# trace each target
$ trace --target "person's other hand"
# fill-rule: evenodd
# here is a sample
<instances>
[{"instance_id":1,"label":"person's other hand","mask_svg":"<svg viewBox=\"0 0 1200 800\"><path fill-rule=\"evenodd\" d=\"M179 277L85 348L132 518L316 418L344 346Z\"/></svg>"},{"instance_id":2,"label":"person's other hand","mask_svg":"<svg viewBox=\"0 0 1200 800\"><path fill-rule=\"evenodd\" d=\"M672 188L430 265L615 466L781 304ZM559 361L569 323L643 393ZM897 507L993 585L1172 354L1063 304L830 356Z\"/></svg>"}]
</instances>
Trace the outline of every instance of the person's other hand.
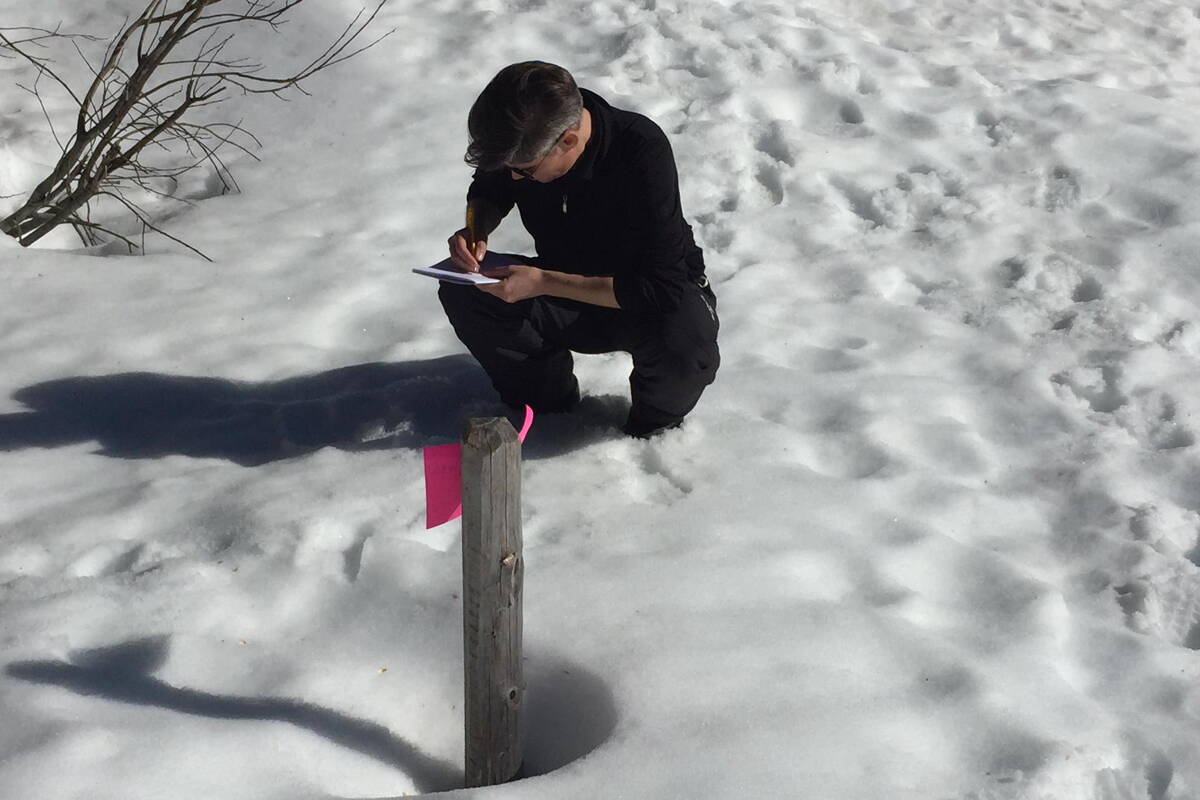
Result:
<instances>
[{"instance_id":1,"label":"person's other hand","mask_svg":"<svg viewBox=\"0 0 1200 800\"><path fill-rule=\"evenodd\" d=\"M513 264L486 270L483 274L487 276L502 279L498 284L479 284L477 288L510 303L517 302L544 294L543 269L529 265Z\"/></svg>"},{"instance_id":2,"label":"person's other hand","mask_svg":"<svg viewBox=\"0 0 1200 800\"><path fill-rule=\"evenodd\" d=\"M448 240L450 256L454 265L462 271L475 273L480 271L480 264L487 252L487 239L476 240L473 253L467 242L467 229L463 228L455 232Z\"/></svg>"}]
</instances>

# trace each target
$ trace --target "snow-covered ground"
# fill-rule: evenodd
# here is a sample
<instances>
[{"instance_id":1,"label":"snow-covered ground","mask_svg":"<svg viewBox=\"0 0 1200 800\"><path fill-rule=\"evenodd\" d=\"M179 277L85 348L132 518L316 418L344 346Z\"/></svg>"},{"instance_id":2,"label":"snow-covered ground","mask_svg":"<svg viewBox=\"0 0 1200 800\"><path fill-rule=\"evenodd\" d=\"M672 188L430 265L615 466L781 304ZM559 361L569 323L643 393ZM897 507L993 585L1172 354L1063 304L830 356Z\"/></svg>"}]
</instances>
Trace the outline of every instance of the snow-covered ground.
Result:
<instances>
[{"instance_id":1,"label":"snow-covered ground","mask_svg":"<svg viewBox=\"0 0 1200 800\"><path fill-rule=\"evenodd\" d=\"M0 796L7 798L368 798L449 790L448 797L1182 800L1200 795L1200 194L1200 9L1156 0L790 2L390 0L378 25L398 32L360 57L320 76L290 104L235 97L225 110L262 138L261 161L232 158L241 193L221 196L211 175L193 178L190 209L159 208L167 228L213 257L209 263L159 237L142 257L79 249L66 231L27 251L0 236ZM575 417L538 419L524 450L529 780L462 792L459 525L424 530L421 446L454 440L467 417L496 411L496 397L443 318L431 282L408 271L439 259L462 214L466 109L502 65L533 57L561 63L615 104L651 114L672 136L685 200L719 295L724 367L685 427L648 442L622 438L627 356L577 358L587 400ZM27 191L57 155L40 107L16 85L32 80L27 64L0 59L0 196ZM354 0L306 0L282 32L249 35L263 61L285 67L318 50L359 7ZM139 1L0 0L1 23L110 34ZM404 428L391 442L354 448L349 435L387 407ZM530 248L515 216L491 241L497 250ZM48 92L50 116L66 125L70 106ZM60 68L79 82L86 68L62 52Z\"/></svg>"}]
</instances>

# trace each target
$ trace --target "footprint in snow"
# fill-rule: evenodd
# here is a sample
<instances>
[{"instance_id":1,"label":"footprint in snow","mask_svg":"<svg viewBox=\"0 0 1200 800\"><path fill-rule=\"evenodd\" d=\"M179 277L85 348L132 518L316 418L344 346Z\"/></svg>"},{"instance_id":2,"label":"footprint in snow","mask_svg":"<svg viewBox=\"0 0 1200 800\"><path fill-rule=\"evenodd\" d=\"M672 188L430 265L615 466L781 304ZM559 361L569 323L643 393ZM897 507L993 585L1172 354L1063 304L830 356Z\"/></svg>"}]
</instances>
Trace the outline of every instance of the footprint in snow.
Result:
<instances>
[{"instance_id":1,"label":"footprint in snow","mask_svg":"<svg viewBox=\"0 0 1200 800\"><path fill-rule=\"evenodd\" d=\"M1129 521L1129 530L1134 541L1147 543L1160 553L1171 556L1184 551L1184 557L1195 566L1200 567L1200 513L1180 507L1168 502L1159 504L1145 504L1136 508Z\"/></svg>"},{"instance_id":2,"label":"footprint in snow","mask_svg":"<svg viewBox=\"0 0 1200 800\"><path fill-rule=\"evenodd\" d=\"M755 179L764 190L774 205L782 205L785 199L784 178L786 172L795 166L796 159L783 126L776 120L770 122L755 140L755 148L764 158L755 173Z\"/></svg>"},{"instance_id":3,"label":"footprint in snow","mask_svg":"<svg viewBox=\"0 0 1200 800\"><path fill-rule=\"evenodd\" d=\"M1000 285L1004 288L1013 289L1028 275L1029 268L1026 260L1018 256L1013 256L1001 262L997 271Z\"/></svg>"},{"instance_id":4,"label":"footprint in snow","mask_svg":"<svg viewBox=\"0 0 1200 800\"><path fill-rule=\"evenodd\" d=\"M1123 245L1119 236L1113 236L1107 231L1098 231L1090 235L1079 238L1059 241L1054 243L1055 248L1069 255L1081 263L1109 270L1119 269L1124 263Z\"/></svg>"},{"instance_id":5,"label":"footprint in snow","mask_svg":"<svg viewBox=\"0 0 1200 800\"><path fill-rule=\"evenodd\" d=\"M893 123L897 132L910 138L918 140L926 140L938 138L940 134L940 129L936 120L926 115L913 112L903 112L896 117Z\"/></svg>"},{"instance_id":6,"label":"footprint in snow","mask_svg":"<svg viewBox=\"0 0 1200 800\"><path fill-rule=\"evenodd\" d=\"M1171 761L1160 752L1155 751L1136 757L1126 757L1126 764L1121 767L1111 767L1100 770L1095 776L1093 800L1165 800L1172 795L1168 793L1174 777L1175 769ZM1125 737L1134 740L1135 734Z\"/></svg>"},{"instance_id":7,"label":"footprint in snow","mask_svg":"<svg viewBox=\"0 0 1200 800\"><path fill-rule=\"evenodd\" d=\"M1116 588L1116 601L1125 615L1128 626L1138 632L1154 636L1166 642L1192 650L1200 650L1200 568L1183 559L1173 563L1162 572L1151 576L1142 576Z\"/></svg>"},{"instance_id":8,"label":"footprint in snow","mask_svg":"<svg viewBox=\"0 0 1200 800\"><path fill-rule=\"evenodd\" d=\"M1082 367L1052 375L1051 381L1059 390L1060 396L1064 390L1078 400L1085 402L1094 412L1110 414L1115 412L1126 404L1128 398L1119 386L1124 371L1117 365L1100 365L1102 366Z\"/></svg>"},{"instance_id":9,"label":"footprint in snow","mask_svg":"<svg viewBox=\"0 0 1200 800\"><path fill-rule=\"evenodd\" d=\"M976 123L983 128L992 148L1008 144L1020 132L1029 128L1028 123L1022 123L1007 117L1002 117L987 109L979 111L976 115Z\"/></svg>"},{"instance_id":10,"label":"footprint in snow","mask_svg":"<svg viewBox=\"0 0 1200 800\"><path fill-rule=\"evenodd\" d=\"M837 340L834 346L841 349L848 350L860 350L868 347L872 343L867 339L856 336L849 336Z\"/></svg>"},{"instance_id":11,"label":"footprint in snow","mask_svg":"<svg viewBox=\"0 0 1200 800\"><path fill-rule=\"evenodd\" d=\"M1047 211L1056 212L1072 208L1078 205L1080 198L1080 184L1078 174L1066 167L1060 165L1054 167L1042 175L1039 193L1042 207Z\"/></svg>"},{"instance_id":12,"label":"footprint in snow","mask_svg":"<svg viewBox=\"0 0 1200 800\"><path fill-rule=\"evenodd\" d=\"M1183 222L1179 204L1171 200L1151 192L1128 188L1124 188L1113 192L1113 202L1125 213L1136 219L1158 228L1166 228L1178 226Z\"/></svg>"},{"instance_id":13,"label":"footprint in snow","mask_svg":"<svg viewBox=\"0 0 1200 800\"><path fill-rule=\"evenodd\" d=\"M642 469L648 474L662 478L682 496L690 494L693 490L693 486L690 481L679 476L663 456L659 449L651 443L643 452L641 460Z\"/></svg>"},{"instance_id":14,"label":"footprint in snow","mask_svg":"<svg viewBox=\"0 0 1200 800\"><path fill-rule=\"evenodd\" d=\"M1156 341L1162 347L1169 350L1200 358L1200 327L1188 320L1180 320L1172 325L1158 337Z\"/></svg>"},{"instance_id":15,"label":"footprint in snow","mask_svg":"<svg viewBox=\"0 0 1200 800\"><path fill-rule=\"evenodd\" d=\"M778 163L791 167L795 166L796 160L784 127L778 120L772 120L757 138L755 144L756 150Z\"/></svg>"},{"instance_id":16,"label":"footprint in snow","mask_svg":"<svg viewBox=\"0 0 1200 800\"><path fill-rule=\"evenodd\" d=\"M858 125L864 122L864 115L859 104L851 100L847 100L842 103L839 108L839 118L844 123L852 125Z\"/></svg>"},{"instance_id":17,"label":"footprint in snow","mask_svg":"<svg viewBox=\"0 0 1200 800\"><path fill-rule=\"evenodd\" d=\"M949 88L957 86L962 83L962 71L960 67L954 66L932 66L922 70L923 77L932 85L942 87Z\"/></svg>"},{"instance_id":18,"label":"footprint in snow","mask_svg":"<svg viewBox=\"0 0 1200 800\"><path fill-rule=\"evenodd\" d=\"M1094 277L1088 277L1079 282L1072 294L1072 300L1077 303L1086 303L1102 299L1104 295L1104 289L1102 284Z\"/></svg>"},{"instance_id":19,"label":"footprint in snow","mask_svg":"<svg viewBox=\"0 0 1200 800\"><path fill-rule=\"evenodd\" d=\"M1177 402L1170 394L1156 391L1148 391L1135 394L1129 405L1118 416L1118 420L1144 447L1156 451L1166 451L1189 447L1195 444L1195 434L1186 426L1180 423Z\"/></svg>"},{"instance_id":20,"label":"footprint in snow","mask_svg":"<svg viewBox=\"0 0 1200 800\"><path fill-rule=\"evenodd\" d=\"M896 176L894 185L872 190L842 178L833 178L830 183L838 189L849 203L851 212L872 227L927 233L937 236L948 235L978 208L972 201L962 197L964 188L962 179L950 171L937 169L926 164L917 164Z\"/></svg>"},{"instance_id":21,"label":"footprint in snow","mask_svg":"<svg viewBox=\"0 0 1200 800\"><path fill-rule=\"evenodd\" d=\"M782 172L777 164L759 166L755 174L755 178L775 206L783 205L785 198L785 194L782 177Z\"/></svg>"},{"instance_id":22,"label":"footprint in snow","mask_svg":"<svg viewBox=\"0 0 1200 800\"><path fill-rule=\"evenodd\" d=\"M69 572L77 577L106 577L132 571L138 564L145 549L145 544L118 540L97 545L73 562Z\"/></svg>"},{"instance_id":23,"label":"footprint in snow","mask_svg":"<svg viewBox=\"0 0 1200 800\"><path fill-rule=\"evenodd\" d=\"M895 473L895 465L887 453L861 435L835 433L828 436L808 436L802 443L802 447L790 453L795 460L813 472L828 478L839 480L863 480L888 476Z\"/></svg>"}]
</instances>

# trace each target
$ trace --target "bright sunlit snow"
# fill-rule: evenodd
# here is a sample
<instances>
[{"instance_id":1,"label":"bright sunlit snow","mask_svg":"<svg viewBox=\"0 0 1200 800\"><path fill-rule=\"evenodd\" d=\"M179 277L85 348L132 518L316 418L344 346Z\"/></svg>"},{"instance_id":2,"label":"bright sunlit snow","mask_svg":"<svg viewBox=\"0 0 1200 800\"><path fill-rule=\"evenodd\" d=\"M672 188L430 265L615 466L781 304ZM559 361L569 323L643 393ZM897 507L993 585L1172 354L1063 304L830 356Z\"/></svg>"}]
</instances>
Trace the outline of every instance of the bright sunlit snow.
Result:
<instances>
[{"instance_id":1,"label":"bright sunlit snow","mask_svg":"<svg viewBox=\"0 0 1200 800\"><path fill-rule=\"evenodd\" d=\"M446 790L454 797L898 800L1186 800L1200 795L1200 193L1200 10L1162 1L703 2L688 0L390 0L375 27L397 33L286 101L232 97L220 111L261 138L260 161L228 152L241 192L222 195L216 175L197 172L178 188L190 207L144 197L164 227L213 259L151 234L144 258L115 245L85 251L65 228L30 250L0 236L0 798L259 800L390 797ZM622 354L576 358L585 400L577 415L539 418L524 448L529 780L463 792L459 523L425 531L421 447L456 440L466 419L504 409L443 318L433 282L410 271L440 260L463 215L467 108L501 66L531 57L560 63L615 105L650 114L672 138L684 200L719 298L723 369L683 428L647 442L621 436L630 361ZM6 213L43 177L58 153L25 62L0 59L0 196ZM360 8L354 0L305 0L281 31L249 30L242 45L279 72L311 59ZM0 23L110 36L141 1L0 0ZM43 80L47 112L61 133L72 126L70 99ZM515 213L490 243L497 250L529 251ZM70 47L53 54L63 75L82 87L88 69ZM350 443L383 416L398 435L363 447Z\"/></svg>"}]
</instances>

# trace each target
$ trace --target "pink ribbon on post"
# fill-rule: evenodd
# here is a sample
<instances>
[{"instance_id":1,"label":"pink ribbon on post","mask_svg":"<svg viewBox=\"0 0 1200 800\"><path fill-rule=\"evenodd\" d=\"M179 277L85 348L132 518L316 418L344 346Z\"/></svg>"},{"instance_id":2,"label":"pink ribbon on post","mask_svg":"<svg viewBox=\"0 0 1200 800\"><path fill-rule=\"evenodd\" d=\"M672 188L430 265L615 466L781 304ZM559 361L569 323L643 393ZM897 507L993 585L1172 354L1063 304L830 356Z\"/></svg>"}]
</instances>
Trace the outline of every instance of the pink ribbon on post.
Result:
<instances>
[{"instance_id":1,"label":"pink ribbon on post","mask_svg":"<svg viewBox=\"0 0 1200 800\"><path fill-rule=\"evenodd\" d=\"M446 444L425 447L423 451L426 495L426 528L430 529L461 516L461 444ZM532 408L526 405L523 425L518 436L523 443L533 422L534 414Z\"/></svg>"}]
</instances>

